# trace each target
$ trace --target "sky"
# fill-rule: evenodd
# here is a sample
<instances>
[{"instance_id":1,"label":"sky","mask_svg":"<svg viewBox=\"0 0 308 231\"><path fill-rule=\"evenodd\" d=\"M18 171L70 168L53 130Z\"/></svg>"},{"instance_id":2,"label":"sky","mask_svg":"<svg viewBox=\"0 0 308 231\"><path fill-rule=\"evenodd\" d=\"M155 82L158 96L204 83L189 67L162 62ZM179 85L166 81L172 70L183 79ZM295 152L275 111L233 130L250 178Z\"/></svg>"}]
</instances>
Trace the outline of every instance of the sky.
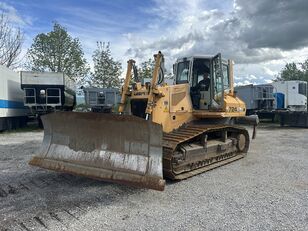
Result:
<instances>
[{"instance_id":1,"label":"sky","mask_svg":"<svg viewBox=\"0 0 308 231\"><path fill-rule=\"evenodd\" d=\"M31 45L35 36L40 33L46 33L52 30L53 22L57 22L64 26L72 36L80 39L87 60L92 67L92 56L97 41L110 42L113 57L122 63L124 73L127 59L133 58L139 63L147 60L160 50L165 55L166 67L169 71L178 57L194 55L214 55L220 52L224 58L233 59L235 63L235 81L237 85L267 83L272 81L275 77L288 62L302 62L308 58L308 0L278 0L274 1L262 0L227 0L223 1L205 0L129 0L83 0L0 0L0 10L8 15L12 23L21 28L25 36L23 55Z\"/></svg>"}]
</instances>

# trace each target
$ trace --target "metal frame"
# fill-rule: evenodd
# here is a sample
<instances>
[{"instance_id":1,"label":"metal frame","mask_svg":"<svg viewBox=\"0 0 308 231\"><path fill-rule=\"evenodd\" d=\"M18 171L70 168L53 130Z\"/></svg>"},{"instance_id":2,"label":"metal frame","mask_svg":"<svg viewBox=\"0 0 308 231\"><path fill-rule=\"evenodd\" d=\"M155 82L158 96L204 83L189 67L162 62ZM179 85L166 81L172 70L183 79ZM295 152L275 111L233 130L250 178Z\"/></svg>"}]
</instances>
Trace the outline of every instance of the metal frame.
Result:
<instances>
[{"instance_id":1,"label":"metal frame","mask_svg":"<svg viewBox=\"0 0 308 231\"><path fill-rule=\"evenodd\" d=\"M61 98L62 100L61 93L61 89L59 88L47 88L46 91L45 104L38 104L36 100L36 89L34 88L24 88L24 105L29 106L49 106L53 107L57 106L61 106ZM59 93L58 96L48 96L48 91L50 90L58 90ZM50 99L51 98L57 98L59 99L59 103L56 104L48 103L48 99ZM27 96L27 90L33 90L34 94L35 95ZM27 99L29 98L33 98L34 99L34 103L27 103Z\"/></svg>"},{"instance_id":2,"label":"metal frame","mask_svg":"<svg viewBox=\"0 0 308 231\"><path fill-rule=\"evenodd\" d=\"M24 105L28 105L26 106L30 105L28 106L36 105L36 89L34 88L24 88L25 92L24 90ZM27 96L26 92L28 91L26 90L33 90L34 94L33 96ZM34 102L33 104L29 103L27 103L27 98L34 98Z\"/></svg>"},{"instance_id":3,"label":"metal frame","mask_svg":"<svg viewBox=\"0 0 308 231\"><path fill-rule=\"evenodd\" d=\"M50 106L54 107L57 106L61 106L61 89L59 88L47 88L46 91L46 98L45 96L46 100L46 106ZM58 90L59 93L58 96L48 96L48 90ZM51 98L57 98L59 99L58 103L59 102L58 104L54 104L50 103L49 105L48 100L49 99Z\"/></svg>"},{"instance_id":4,"label":"metal frame","mask_svg":"<svg viewBox=\"0 0 308 231\"><path fill-rule=\"evenodd\" d=\"M273 100L276 98L273 95L273 89L272 91L270 90L275 88L271 85L265 86L267 85L259 85L261 86L255 85L256 88L254 89L257 91L254 91L255 97L254 95L255 100ZM267 96L263 97L264 92L266 94L266 95ZM267 89L265 90L267 91L263 92L263 89ZM262 97L259 97L260 96Z\"/></svg>"},{"instance_id":5,"label":"metal frame","mask_svg":"<svg viewBox=\"0 0 308 231\"><path fill-rule=\"evenodd\" d=\"M87 91L87 96L89 105L92 106L105 106L105 103L99 103L99 99L101 98L102 99L106 96L99 96L99 92L95 91ZM91 96L90 98L91 93L92 94L96 95L93 97ZM105 95L105 92L104 93Z\"/></svg>"}]
</instances>

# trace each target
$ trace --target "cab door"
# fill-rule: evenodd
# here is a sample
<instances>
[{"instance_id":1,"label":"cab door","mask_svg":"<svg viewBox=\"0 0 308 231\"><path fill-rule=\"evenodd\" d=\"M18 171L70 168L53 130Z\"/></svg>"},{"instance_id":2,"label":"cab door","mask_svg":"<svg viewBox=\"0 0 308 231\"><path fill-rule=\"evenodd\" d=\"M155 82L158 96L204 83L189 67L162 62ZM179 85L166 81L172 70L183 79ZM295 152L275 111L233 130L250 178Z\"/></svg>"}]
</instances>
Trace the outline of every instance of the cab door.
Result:
<instances>
[{"instance_id":1,"label":"cab door","mask_svg":"<svg viewBox=\"0 0 308 231\"><path fill-rule=\"evenodd\" d=\"M223 109L224 105L224 82L222 64L221 54L219 52L217 55L212 58L212 62L211 69L212 67L211 74L211 97L212 101L210 109L210 111L219 111Z\"/></svg>"}]
</instances>

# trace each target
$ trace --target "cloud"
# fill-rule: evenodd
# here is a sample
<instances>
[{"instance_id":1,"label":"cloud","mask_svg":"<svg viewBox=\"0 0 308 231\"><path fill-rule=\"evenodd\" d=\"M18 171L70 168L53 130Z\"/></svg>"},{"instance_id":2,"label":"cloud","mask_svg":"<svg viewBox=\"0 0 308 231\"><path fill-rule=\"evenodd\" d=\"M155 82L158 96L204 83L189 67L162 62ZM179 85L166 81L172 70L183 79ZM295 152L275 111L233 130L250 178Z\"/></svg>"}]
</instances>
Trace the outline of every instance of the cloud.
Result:
<instances>
[{"instance_id":1,"label":"cloud","mask_svg":"<svg viewBox=\"0 0 308 231\"><path fill-rule=\"evenodd\" d=\"M250 79L252 80L256 80L257 78L257 77L251 74L250 75Z\"/></svg>"},{"instance_id":2,"label":"cloud","mask_svg":"<svg viewBox=\"0 0 308 231\"><path fill-rule=\"evenodd\" d=\"M254 82L259 83L271 81L287 62L301 62L308 57L308 32L307 28L308 16L308 0L295 0L291 1L283 0L272 1L262 0L230 0L222 1L200 0L170 0L134 1L127 4L120 4L116 1L91 1L91 3L77 3L73 5L65 1L55 0L55 2L46 2L43 6L40 2L14 3L15 8L7 3L0 3L0 10L7 12L13 20L26 28L26 44L30 44L32 39L37 33L50 31L52 19L65 26L72 35L79 38L83 46L87 59L91 63L93 51L96 47L96 41L110 41L112 52L116 59L121 61L125 70L126 59L133 58L139 63L153 57L153 53L161 50L165 55L166 66L169 71L178 57L202 54L214 55L221 51L223 57L235 60L235 70L236 82L240 83ZM28 26L33 22L29 19L39 17L35 22L33 26ZM127 9L131 4L136 5L128 11ZM23 13L22 18L19 13ZM32 16L27 18L27 14Z\"/></svg>"},{"instance_id":3,"label":"cloud","mask_svg":"<svg viewBox=\"0 0 308 231\"><path fill-rule=\"evenodd\" d=\"M265 73L269 75L274 77L274 76L278 74L277 72L270 69L269 67L264 66L262 67Z\"/></svg>"},{"instance_id":4,"label":"cloud","mask_svg":"<svg viewBox=\"0 0 308 231\"><path fill-rule=\"evenodd\" d=\"M276 1L260 0L256 1L252 0L236 0L235 3L236 7L235 14L246 24L240 36L240 39L248 44L248 48L252 49L257 48L278 48L284 50L300 49L308 45L308 30L306 29L308 25L308 16L307 12L308 8L308 0L282 0Z\"/></svg>"},{"instance_id":5,"label":"cloud","mask_svg":"<svg viewBox=\"0 0 308 231\"><path fill-rule=\"evenodd\" d=\"M235 60L237 64L234 69L238 75L239 80L243 83L252 82L249 78L250 74L254 76L257 83L266 82L271 81L283 66L289 60L298 55L302 55L301 60L305 59L302 51L308 46L308 30L306 30L308 18L308 2L305 0L285 1L287 0L272 1L262 0L258 1L252 0L234 0L233 5L228 9L217 7L209 7L211 1L172 1L168 2L156 0L157 7L148 12L162 21L163 28L156 25L156 28L160 29L156 36L146 31L138 33L130 33L127 38L131 46L126 52L126 56L134 57L141 60L146 59L154 52L162 50L166 57L166 61L167 65L171 65L175 61L177 57L201 54L214 54L221 52L225 58L231 58ZM277 60L278 64L272 64ZM165 24L168 22L169 26Z\"/></svg>"},{"instance_id":6,"label":"cloud","mask_svg":"<svg viewBox=\"0 0 308 231\"><path fill-rule=\"evenodd\" d=\"M17 11L14 7L6 3L2 2L0 2L0 14L3 13L5 14L10 22L19 25L17 26L22 26L31 25L32 23L32 21L30 17L21 17Z\"/></svg>"},{"instance_id":7,"label":"cloud","mask_svg":"<svg viewBox=\"0 0 308 231\"><path fill-rule=\"evenodd\" d=\"M126 51L126 55L130 55L139 58L149 56L149 53L158 50L164 51L166 56L173 60L180 56L185 56L197 54L216 54L221 51L225 57L235 59L237 63L257 63L275 59L279 59L283 57L280 49L258 48L250 48L248 43L245 42L242 37L242 31L247 22L242 20L237 13L238 10L233 9L229 12L225 12L217 9L202 9L200 1L186 1L179 4L181 7L172 8L163 4L159 4L159 8L162 13L157 16L165 20L168 14L173 20L172 26L165 28L160 35L154 38L145 34L131 34L128 38L132 47ZM154 9L152 13L158 11Z\"/></svg>"}]
</instances>

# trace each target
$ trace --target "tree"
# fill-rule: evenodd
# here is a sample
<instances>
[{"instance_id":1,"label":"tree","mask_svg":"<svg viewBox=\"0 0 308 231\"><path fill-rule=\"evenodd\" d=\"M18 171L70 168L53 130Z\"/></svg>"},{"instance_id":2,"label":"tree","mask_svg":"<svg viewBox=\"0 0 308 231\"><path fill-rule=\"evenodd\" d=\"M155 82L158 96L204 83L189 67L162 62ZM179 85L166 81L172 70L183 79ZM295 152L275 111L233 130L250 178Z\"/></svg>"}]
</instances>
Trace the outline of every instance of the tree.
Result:
<instances>
[{"instance_id":1,"label":"tree","mask_svg":"<svg viewBox=\"0 0 308 231\"><path fill-rule=\"evenodd\" d=\"M284 81L293 80L297 80L308 81L308 59L303 63L299 63L297 64L293 62L291 63L287 63L275 80L275 81L279 81L283 80Z\"/></svg>"},{"instance_id":2,"label":"tree","mask_svg":"<svg viewBox=\"0 0 308 231\"><path fill-rule=\"evenodd\" d=\"M0 16L0 64L9 67L11 67L19 63L19 60L17 59L21 52L21 49L23 41L23 34L19 28L15 28L10 24L7 16L3 13L1 13Z\"/></svg>"},{"instance_id":3,"label":"tree","mask_svg":"<svg viewBox=\"0 0 308 231\"><path fill-rule=\"evenodd\" d=\"M29 50L27 54L29 61L28 65L31 70L36 71L42 71L63 72L79 84L83 83L86 76L89 72L89 68L83 53L82 49L81 44L78 38L73 38L68 34L67 30L58 23L54 23L52 32L38 34L34 39L34 41Z\"/></svg>"},{"instance_id":4,"label":"tree","mask_svg":"<svg viewBox=\"0 0 308 231\"><path fill-rule=\"evenodd\" d=\"M308 82L308 59L307 59L303 62L305 63L300 63L301 68L302 70L303 80Z\"/></svg>"},{"instance_id":5,"label":"tree","mask_svg":"<svg viewBox=\"0 0 308 231\"><path fill-rule=\"evenodd\" d=\"M121 83L120 79L121 71L121 63L117 61L115 61L111 55L110 45L109 41L108 43L103 42L97 42L97 48L94 52L93 56L94 68L94 73L92 73L91 78L92 86L96 87L100 87L107 88L116 87L114 88L120 87Z\"/></svg>"},{"instance_id":6,"label":"tree","mask_svg":"<svg viewBox=\"0 0 308 231\"><path fill-rule=\"evenodd\" d=\"M150 59L147 61L145 61L141 63L141 67L138 70L138 75L140 79L141 80L147 78L149 79L152 78L153 73L155 65L155 61L154 59Z\"/></svg>"}]
</instances>

